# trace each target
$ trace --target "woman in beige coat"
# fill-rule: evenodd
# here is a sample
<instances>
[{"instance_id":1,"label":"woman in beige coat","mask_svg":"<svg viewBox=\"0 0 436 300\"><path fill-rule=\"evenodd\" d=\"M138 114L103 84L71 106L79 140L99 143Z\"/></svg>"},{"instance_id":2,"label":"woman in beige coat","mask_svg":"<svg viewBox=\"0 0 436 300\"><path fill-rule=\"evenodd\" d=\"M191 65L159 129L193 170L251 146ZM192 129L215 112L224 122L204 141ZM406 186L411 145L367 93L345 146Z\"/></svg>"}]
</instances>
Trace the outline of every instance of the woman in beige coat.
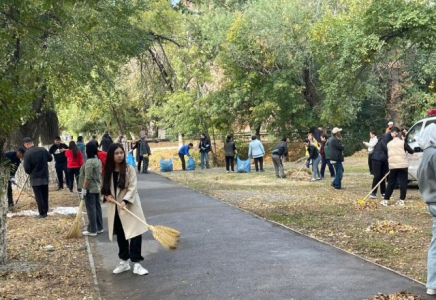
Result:
<instances>
[{"instance_id":1,"label":"woman in beige coat","mask_svg":"<svg viewBox=\"0 0 436 300\"><path fill-rule=\"evenodd\" d=\"M117 236L117 241L119 249L118 255L121 260L120 264L113 270L114 275L122 272L130 270L129 258L134 264L134 268L133 273L139 275L145 275L149 272L141 266L140 262L144 259L141 255L142 238L141 234L149 230L145 225L124 210L126 208L141 219L145 220L137 190L137 181L135 169L126 163L126 156L122 145L113 143L108 149L101 192L104 196L104 200L108 202L107 209L109 238L111 241L114 234ZM119 206L115 202L120 204Z\"/></svg>"}]
</instances>

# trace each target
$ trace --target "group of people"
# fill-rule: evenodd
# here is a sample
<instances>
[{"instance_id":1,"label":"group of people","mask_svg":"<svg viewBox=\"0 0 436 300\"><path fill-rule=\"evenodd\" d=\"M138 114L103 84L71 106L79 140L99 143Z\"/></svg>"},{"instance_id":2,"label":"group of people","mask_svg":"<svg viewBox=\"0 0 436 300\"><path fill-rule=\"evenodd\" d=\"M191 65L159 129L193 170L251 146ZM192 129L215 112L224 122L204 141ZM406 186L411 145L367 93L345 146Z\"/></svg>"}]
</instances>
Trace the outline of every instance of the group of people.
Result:
<instances>
[{"instance_id":1,"label":"group of people","mask_svg":"<svg viewBox=\"0 0 436 300\"><path fill-rule=\"evenodd\" d=\"M385 132L379 139L375 131L370 131L370 140L363 143L368 149L368 162L369 170L373 177L371 198L378 199L377 192L378 188L383 199L380 204L387 207L395 187L399 186L400 190L400 196L396 203L398 205L404 206L407 191L408 175L408 161L406 152L413 154L414 150L405 142L403 131L389 122ZM386 188L386 177L388 184Z\"/></svg>"},{"instance_id":2,"label":"group of people","mask_svg":"<svg viewBox=\"0 0 436 300\"><path fill-rule=\"evenodd\" d=\"M122 145L117 143L110 143L105 152L98 149L98 144L95 139L91 139L87 144L83 143L83 139L78 139L77 143L71 140L68 147L62 143L60 137L56 137L54 143L49 150L43 147L35 146L31 137L26 137L23 141L23 146L16 151L5 153L5 157L10 161L11 168L10 175L10 185L15 184L15 173L22 160L24 171L28 174L38 208L39 213L35 218L42 219L47 218L49 207L49 164L55 157L55 167L58 177L58 190L63 189L63 175L66 174L67 185L71 192L74 179L76 179L78 189L87 209L88 223L87 230L82 232L86 236L95 236L103 231L103 221L100 200L107 203L108 231L110 241L116 234L119 253L120 262L112 272L116 274L130 270L129 260L134 264L133 273L139 275L149 274L147 270L139 263L144 259L141 254L142 236L148 229L142 222L131 216L125 209L135 214L141 220L145 220L137 190L136 170L126 162L126 153ZM11 188L10 195L8 187L8 200L11 207L13 205ZM84 144L83 148L78 146L80 142Z\"/></svg>"},{"instance_id":3,"label":"group of people","mask_svg":"<svg viewBox=\"0 0 436 300\"><path fill-rule=\"evenodd\" d=\"M329 168L330 176L333 180L331 184L332 187L339 190L342 189L342 180L344 168L343 169L344 153L344 147L342 143L342 134L341 136L342 128L334 127L331 132L329 139L325 133L322 125L318 125L318 126L313 133L309 132L306 139L303 140L306 148L306 159L305 164L308 173L312 175L311 180L313 182L318 180L322 180L325 176L325 170L327 166ZM310 165L312 165L312 171L309 170ZM318 167L321 162L321 168Z\"/></svg>"}]
</instances>

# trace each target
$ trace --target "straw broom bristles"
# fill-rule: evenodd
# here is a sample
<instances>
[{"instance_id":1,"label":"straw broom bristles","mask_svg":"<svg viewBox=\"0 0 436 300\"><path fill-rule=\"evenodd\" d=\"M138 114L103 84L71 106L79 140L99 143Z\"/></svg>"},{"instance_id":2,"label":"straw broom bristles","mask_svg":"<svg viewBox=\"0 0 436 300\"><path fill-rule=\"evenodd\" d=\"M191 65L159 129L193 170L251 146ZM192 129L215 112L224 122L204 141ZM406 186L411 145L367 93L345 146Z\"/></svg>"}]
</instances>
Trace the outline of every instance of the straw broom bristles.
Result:
<instances>
[{"instance_id":1,"label":"straw broom bristles","mask_svg":"<svg viewBox=\"0 0 436 300\"><path fill-rule=\"evenodd\" d=\"M82 210L84 201L82 200L80 200L80 204L79 205L77 214L72 226L71 227L66 237L69 238L78 238L81 232L81 228Z\"/></svg>"},{"instance_id":2,"label":"straw broom bristles","mask_svg":"<svg viewBox=\"0 0 436 300\"><path fill-rule=\"evenodd\" d=\"M155 225L157 226L150 225L130 211L126 208L123 209L149 228L152 233L153 237L163 246L168 249L177 249L178 239L181 233L177 230L172 228L160 225ZM116 201L113 202L119 206L122 206Z\"/></svg>"}]
</instances>

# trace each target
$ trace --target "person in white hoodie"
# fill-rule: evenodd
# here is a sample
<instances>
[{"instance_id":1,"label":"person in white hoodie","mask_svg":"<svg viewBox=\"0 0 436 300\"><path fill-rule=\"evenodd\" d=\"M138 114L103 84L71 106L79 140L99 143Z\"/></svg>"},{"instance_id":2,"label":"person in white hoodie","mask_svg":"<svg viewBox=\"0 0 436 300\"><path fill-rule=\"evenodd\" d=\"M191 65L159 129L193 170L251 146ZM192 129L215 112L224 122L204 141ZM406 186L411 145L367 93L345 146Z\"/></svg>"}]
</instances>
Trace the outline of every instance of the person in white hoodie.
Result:
<instances>
[{"instance_id":1,"label":"person in white hoodie","mask_svg":"<svg viewBox=\"0 0 436 300\"><path fill-rule=\"evenodd\" d=\"M256 135L252 135L252 140L249 144L248 157L254 159L256 172L264 172L263 163L263 158L265 154L265 151L263 146L259 139L258 140ZM259 166L260 164L260 168L259 170Z\"/></svg>"},{"instance_id":2,"label":"person in white hoodie","mask_svg":"<svg viewBox=\"0 0 436 300\"><path fill-rule=\"evenodd\" d=\"M420 191L423 201L428 205L428 209L432 217L433 221L432 238L429 246L427 260L427 281L426 285L427 289L427 294L432 295L436 295L436 125L432 123L425 128L418 139L418 143L423 152L420 164L417 171L417 177Z\"/></svg>"},{"instance_id":3,"label":"person in white hoodie","mask_svg":"<svg viewBox=\"0 0 436 300\"><path fill-rule=\"evenodd\" d=\"M372 161L371 156L375 146L377 144L378 140L376 133L374 131L370 131L370 138L369 142L363 142L363 143L368 149L368 163L370 174L372 174Z\"/></svg>"}]
</instances>

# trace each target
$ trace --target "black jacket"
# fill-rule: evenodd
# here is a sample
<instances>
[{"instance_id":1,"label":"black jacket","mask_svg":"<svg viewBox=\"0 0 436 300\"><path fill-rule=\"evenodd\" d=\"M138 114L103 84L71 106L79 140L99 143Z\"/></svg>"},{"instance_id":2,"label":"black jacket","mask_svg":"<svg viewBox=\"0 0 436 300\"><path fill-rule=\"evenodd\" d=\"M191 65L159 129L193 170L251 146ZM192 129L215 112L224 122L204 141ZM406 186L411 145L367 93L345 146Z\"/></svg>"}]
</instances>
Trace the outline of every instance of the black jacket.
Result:
<instances>
[{"instance_id":1,"label":"black jacket","mask_svg":"<svg viewBox=\"0 0 436 300\"><path fill-rule=\"evenodd\" d=\"M388 133L384 134L378 141L371 155L371 159L387 163L388 161L388 153L387 146L388 142L392 140L392 137L389 131Z\"/></svg>"},{"instance_id":2,"label":"black jacket","mask_svg":"<svg viewBox=\"0 0 436 300\"><path fill-rule=\"evenodd\" d=\"M339 140L336 136L332 135L329 139L328 143L329 145L330 156L330 160L334 161L343 162L344 160L344 154L343 156L344 147L340 139Z\"/></svg>"},{"instance_id":3,"label":"black jacket","mask_svg":"<svg viewBox=\"0 0 436 300\"><path fill-rule=\"evenodd\" d=\"M110 136L104 136L100 143L100 145L103 151L107 152L109 148L109 147L113 142Z\"/></svg>"},{"instance_id":4,"label":"black jacket","mask_svg":"<svg viewBox=\"0 0 436 300\"><path fill-rule=\"evenodd\" d=\"M201 139L199 145L200 152L202 152L207 153L211 151L211 149L210 140L207 138L203 138L205 139Z\"/></svg>"},{"instance_id":5,"label":"black jacket","mask_svg":"<svg viewBox=\"0 0 436 300\"><path fill-rule=\"evenodd\" d=\"M69 148L66 144L62 143L60 143L58 147L56 144L54 144L52 145L49 150L49 153L53 155L56 163L59 164L67 163L67 159L65 155L65 152L60 153L56 153L57 150L60 149L69 149Z\"/></svg>"},{"instance_id":6,"label":"black jacket","mask_svg":"<svg viewBox=\"0 0 436 300\"><path fill-rule=\"evenodd\" d=\"M10 151L12 152L7 152L6 151L5 156L10 162L10 176L13 177L14 177L17 170L21 162L21 161L17 156L16 152L14 151Z\"/></svg>"},{"instance_id":7,"label":"black jacket","mask_svg":"<svg viewBox=\"0 0 436 300\"><path fill-rule=\"evenodd\" d=\"M272 153L281 156L287 156L288 152L287 143L284 141L280 141L276 146L274 150L272 151L275 153ZM276 149L278 150L277 152L275 151Z\"/></svg>"},{"instance_id":8,"label":"black jacket","mask_svg":"<svg viewBox=\"0 0 436 300\"><path fill-rule=\"evenodd\" d=\"M36 184L37 180L46 179L48 183L49 173L48 162L52 161L52 157L46 149L42 147L32 147L26 151L24 155L24 159L23 166L26 173L30 175L30 179L31 185L40 185Z\"/></svg>"}]
</instances>

